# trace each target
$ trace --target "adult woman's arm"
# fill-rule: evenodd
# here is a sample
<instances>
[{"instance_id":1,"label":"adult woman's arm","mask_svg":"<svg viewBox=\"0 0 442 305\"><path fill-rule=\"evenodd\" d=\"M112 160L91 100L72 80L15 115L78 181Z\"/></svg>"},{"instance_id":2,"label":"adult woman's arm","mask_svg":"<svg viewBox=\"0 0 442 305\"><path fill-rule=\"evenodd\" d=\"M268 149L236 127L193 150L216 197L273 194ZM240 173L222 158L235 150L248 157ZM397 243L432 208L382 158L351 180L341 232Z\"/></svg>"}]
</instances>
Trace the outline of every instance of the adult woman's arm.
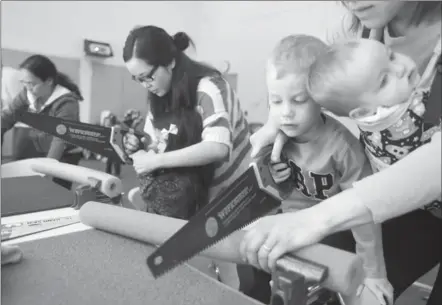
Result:
<instances>
[{"instance_id":1,"label":"adult woman's arm","mask_svg":"<svg viewBox=\"0 0 442 305\"><path fill-rule=\"evenodd\" d=\"M375 222L382 222L410 212L416 209L421 208L426 204L440 198L442 189L441 184L441 132L436 132L433 136L431 142L414 151L401 161L397 162L389 168L385 170L360 181L355 183L354 190L357 196L370 211Z\"/></svg>"},{"instance_id":2,"label":"adult woman's arm","mask_svg":"<svg viewBox=\"0 0 442 305\"><path fill-rule=\"evenodd\" d=\"M441 194L441 133L437 132L432 136L432 141L411 153L404 159L394 164L390 167L355 183L353 188L334 196L311 208L312 212L322 217L328 234L346 230L372 221L379 223L407 213L422 207L426 204L439 198Z\"/></svg>"},{"instance_id":3,"label":"adult woman's arm","mask_svg":"<svg viewBox=\"0 0 442 305\"><path fill-rule=\"evenodd\" d=\"M375 221L379 223L422 207L426 204L440 197L441 191L441 133L437 132L433 136L431 142L422 146L411 153L407 157L384 170L355 183L354 187L338 194L308 209L295 212L264 217L253 224L241 243L241 252L244 259L249 262L257 264L259 254L267 254L260 259L265 261L269 269L273 268L277 259L284 254L318 242L327 235L346 230ZM272 249L268 252L260 250L266 248Z\"/></svg>"},{"instance_id":4,"label":"adult woman's arm","mask_svg":"<svg viewBox=\"0 0 442 305\"><path fill-rule=\"evenodd\" d=\"M188 167L197 166L208 164L219 161L227 157L229 153L229 147L222 143L204 141L193 145L179 150L167 152L162 154L159 154L160 162L163 168L170 168L186 166Z\"/></svg>"}]
</instances>

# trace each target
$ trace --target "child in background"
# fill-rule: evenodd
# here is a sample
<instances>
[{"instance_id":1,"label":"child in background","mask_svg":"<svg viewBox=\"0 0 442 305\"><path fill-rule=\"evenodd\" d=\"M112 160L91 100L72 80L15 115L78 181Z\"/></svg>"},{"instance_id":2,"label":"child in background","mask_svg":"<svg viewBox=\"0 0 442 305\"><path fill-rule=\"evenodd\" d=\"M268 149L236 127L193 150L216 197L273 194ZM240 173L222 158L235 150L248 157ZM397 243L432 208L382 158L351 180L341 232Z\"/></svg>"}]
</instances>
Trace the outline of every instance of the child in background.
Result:
<instances>
[{"instance_id":1,"label":"child in background","mask_svg":"<svg viewBox=\"0 0 442 305\"><path fill-rule=\"evenodd\" d=\"M408 155L412 151L431 140L432 135L441 128L440 124L436 126L425 125L423 119L425 111L425 106L436 71L436 64L441 55L441 42L437 45L426 71L420 76L416 66L412 59L404 55L393 52L383 44L375 40L362 39L357 41L348 41L343 43L332 45L329 51L321 55L312 66L307 83L309 93L317 103L339 116L348 116L355 121L359 128L362 142L374 172L380 171ZM425 209L442 218L440 200L427 205Z\"/></svg>"},{"instance_id":2,"label":"child in background","mask_svg":"<svg viewBox=\"0 0 442 305\"><path fill-rule=\"evenodd\" d=\"M348 188L352 188L353 183L371 174L370 165L358 140L345 126L321 111L321 107L310 98L305 85L310 66L319 55L327 51L327 46L317 38L305 35L292 35L281 40L273 52L267 66L267 83L269 99L269 120L284 134L285 142L282 148L282 155L273 156L271 169L274 180L279 183L290 179L293 183L293 193L283 204L283 212L308 208ZM362 258L366 275L366 285L375 293L381 304L385 304L384 294L389 301L393 296L392 288L387 279L383 253L381 229L380 225L371 224L352 229L352 233L356 241L356 253ZM354 241L350 236L340 233L321 241L325 244L349 251L354 251ZM256 143L272 143L275 139L276 131L266 128L255 133L252 142L256 151ZM269 282L269 275L261 280ZM274 138L264 138L272 133Z\"/></svg>"}]
</instances>

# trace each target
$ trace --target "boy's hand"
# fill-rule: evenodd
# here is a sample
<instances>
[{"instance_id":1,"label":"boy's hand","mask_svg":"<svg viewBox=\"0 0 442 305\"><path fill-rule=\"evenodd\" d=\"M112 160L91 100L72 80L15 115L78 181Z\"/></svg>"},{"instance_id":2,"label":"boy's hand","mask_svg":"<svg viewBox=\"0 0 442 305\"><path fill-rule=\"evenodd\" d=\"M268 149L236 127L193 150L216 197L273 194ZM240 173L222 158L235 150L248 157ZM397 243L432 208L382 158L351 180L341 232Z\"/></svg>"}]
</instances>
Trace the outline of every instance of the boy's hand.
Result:
<instances>
[{"instance_id":1,"label":"boy's hand","mask_svg":"<svg viewBox=\"0 0 442 305\"><path fill-rule=\"evenodd\" d=\"M279 163L272 163L268 166L270 166L270 172L276 184L277 183L278 184L283 182L289 178L291 174L291 169L288 164L281 162L277 162Z\"/></svg>"},{"instance_id":2,"label":"boy's hand","mask_svg":"<svg viewBox=\"0 0 442 305\"><path fill-rule=\"evenodd\" d=\"M394 299L394 288L386 278L366 278L364 281L364 286L370 290L376 297L380 303L382 305L393 305Z\"/></svg>"}]
</instances>

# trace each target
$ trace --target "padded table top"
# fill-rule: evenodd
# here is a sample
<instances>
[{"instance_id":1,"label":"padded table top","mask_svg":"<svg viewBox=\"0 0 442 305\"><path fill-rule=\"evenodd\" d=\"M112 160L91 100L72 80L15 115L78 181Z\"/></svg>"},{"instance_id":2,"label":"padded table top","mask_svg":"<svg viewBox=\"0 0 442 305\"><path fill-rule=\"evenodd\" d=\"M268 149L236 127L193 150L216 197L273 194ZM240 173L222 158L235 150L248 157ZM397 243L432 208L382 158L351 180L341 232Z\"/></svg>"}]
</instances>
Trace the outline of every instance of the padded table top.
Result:
<instances>
[{"instance_id":1,"label":"padded table top","mask_svg":"<svg viewBox=\"0 0 442 305\"><path fill-rule=\"evenodd\" d=\"M50 178L38 176L26 176L24 177L2 178L1 181L1 216L4 217L20 214L30 213L73 206L74 200L74 193L54 183Z\"/></svg>"},{"instance_id":2,"label":"padded table top","mask_svg":"<svg viewBox=\"0 0 442 305\"><path fill-rule=\"evenodd\" d=\"M20 264L3 266L1 272L1 304L6 305L110 305L154 305L214 305L224 304L247 305L258 305L259 303L201 273L195 269L185 264L155 280L152 276L146 264L146 258L153 250L152 246L93 229L24 243L19 244L24 253L24 259Z\"/></svg>"}]
</instances>

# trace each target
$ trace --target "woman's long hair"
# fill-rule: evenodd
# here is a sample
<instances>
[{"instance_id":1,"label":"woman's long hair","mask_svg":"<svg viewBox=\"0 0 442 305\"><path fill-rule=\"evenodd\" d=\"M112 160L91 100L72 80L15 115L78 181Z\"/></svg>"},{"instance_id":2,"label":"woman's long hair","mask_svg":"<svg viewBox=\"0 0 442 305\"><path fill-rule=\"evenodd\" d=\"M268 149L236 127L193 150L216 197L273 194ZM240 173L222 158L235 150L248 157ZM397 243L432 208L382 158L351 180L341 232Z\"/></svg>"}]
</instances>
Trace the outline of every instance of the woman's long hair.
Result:
<instances>
[{"instance_id":1,"label":"woman's long hair","mask_svg":"<svg viewBox=\"0 0 442 305\"><path fill-rule=\"evenodd\" d=\"M49 79L53 79L54 85L59 85L69 90L77 95L80 102L83 98L79 88L67 75L58 71L54 63L47 57L42 55L37 54L29 57L22 62L19 67L23 69L27 70L44 82Z\"/></svg>"}]
</instances>

